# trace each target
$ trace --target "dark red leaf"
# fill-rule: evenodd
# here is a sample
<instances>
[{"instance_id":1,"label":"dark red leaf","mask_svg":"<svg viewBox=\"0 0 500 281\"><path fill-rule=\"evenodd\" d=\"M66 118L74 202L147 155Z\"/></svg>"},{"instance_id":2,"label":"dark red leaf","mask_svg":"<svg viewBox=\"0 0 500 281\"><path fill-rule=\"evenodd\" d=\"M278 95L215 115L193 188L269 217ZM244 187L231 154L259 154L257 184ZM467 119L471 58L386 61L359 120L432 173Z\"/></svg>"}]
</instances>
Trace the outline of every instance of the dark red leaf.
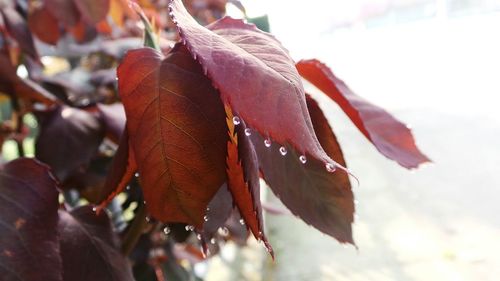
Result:
<instances>
[{"instance_id":1,"label":"dark red leaf","mask_svg":"<svg viewBox=\"0 0 500 281\"><path fill-rule=\"evenodd\" d=\"M148 209L152 216L165 222L182 222L190 224L201 230L207 205L220 187L226 181L225 168L226 143L227 139L224 109L216 90L211 87L211 82L203 75L200 67L182 46L171 52L164 60L160 52L147 48L129 52L118 69L119 89L127 117L127 128L131 146L136 158L144 195Z\"/></svg>"},{"instance_id":2,"label":"dark red leaf","mask_svg":"<svg viewBox=\"0 0 500 281\"><path fill-rule=\"evenodd\" d=\"M417 147L410 130L407 126L396 119L385 110L368 102L351 91L343 81L337 78L329 68L324 64L317 60L303 60L296 64L299 73L333 100L338 103L343 110L358 128L374 145L383 155L397 162L402 166L406 168L417 168L420 164L431 161Z\"/></svg>"},{"instance_id":3,"label":"dark red leaf","mask_svg":"<svg viewBox=\"0 0 500 281\"><path fill-rule=\"evenodd\" d=\"M36 158L50 165L59 179L64 182L69 177L77 170L85 167L96 154L104 136L104 131L102 126L98 119L92 114L83 110L66 106L60 106L50 112L38 113L37 115L40 121L40 132L35 142Z\"/></svg>"},{"instance_id":4,"label":"dark red leaf","mask_svg":"<svg viewBox=\"0 0 500 281\"><path fill-rule=\"evenodd\" d=\"M73 0L44 0L45 4L50 12L67 27L70 27L75 25L79 22L80 18L80 14Z\"/></svg>"},{"instance_id":5,"label":"dark red leaf","mask_svg":"<svg viewBox=\"0 0 500 281\"><path fill-rule=\"evenodd\" d=\"M6 7L0 10L0 11L3 16L6 26L8 32L17 42L20 46L21 50L36 60L38 60L38 54L36 49L32 38L31 33L26 22L17 11L14 7Z\"/></svg>"},{"instance_id":6,"label":"dark red leaf","mask_svg":"<svg viewBox=\"0 0 500 281\"><path fill-rule=\"evenodd\" d=\"M0 171L0 275L2 280L9 281L19 280L26 281L36 281L40 280L57 281L62 280L61 274L62 264L59 254L59 247L57 231L57 225L58 217L57 210L59 206L58 199L57 183L50 173L48 167L32 159L20 158L5 165Z\"/></svg>"},{"instance_id":7,"label":"dark red leaf","mask_svg":"<svg viewBox=\"0 0 500 281\"><path fill-rule=\"evenodd\" d=\"M33 5L32 9L30 9L28 17L28 24L31 31L34 34L42 41L49 44L56 45L60 37L59 26L57 19L53 15L46 6L42 5Z\"/></svg>"},{"instance_id":8,"label":"dark red leaf","mask_svg":"<svg viewBox=\"0 0 500 281\"><path fill-rule=\"evenodd\" d=\"M225 18L210 25L207 29L199 25L187 12L180 0L172 0L170 4L171 17L176 24L183 41L192 54L200 63L214 85L219 91L224 104L228 104L235 115L239 117L251 128L281 144L290 144L301 154L306 154L325 163L332 163L332 159L322 149L314 133L305 102L304 91L300 76L295 68L295 64L286 51L276 39L267 33L260 31L253 25L249 25L240 20Z\"/></svg>"},{"instance_id":9,"label":"dark red leaf","mask_svg":"<svg viewBox=\"0 0 500 281\"><path fill-rule=\"evenodd\" d=\"M92 25L96 24L104 19L108 13L110 4L110 0L74 0L77 7L81 14L83 20L88 24Z\"/></svg>"},{"instance_id":10,"label":"dark red leaf","mask_svg":"<svg viewBox=\"0 0 500 281\"><path fill-rule=\"evenodd\" d=\"M65 281L89 281L87 280L100 281L119 280L121 281L134 280L128 260L119 251L119 242L118 238L114 232L110 221L105 212L98 214L95 213L90 206L84 206L70 212L60 211L59 214L60 218L58 227L60 235L60 249L63 262L63 276ZM45 271L49 273L52 269L46 267Z\"/></svg>"},{"instance_id":11,"label":"dark red leaf","mask_svg":"<svg viewBox=\"0 0 500 281\"><path fill-rule=\"evenodd\" d=\"M289 146L281 146L275 143L268 147L263 144L264 140L258 133L253 132L250 137L255 146L263 176L273 191L291 212L312 226L344 243L353 243L351 226L354 210L353 195L348 176L344 171L328 172L324 163L308 156L303 164L299 159L299 154ZM316 103L308 96L307 104L315 130L321 144L332 158L338 163L345 166L343 155L339 145L326 119Z\"/></svg>"}]
</instances>

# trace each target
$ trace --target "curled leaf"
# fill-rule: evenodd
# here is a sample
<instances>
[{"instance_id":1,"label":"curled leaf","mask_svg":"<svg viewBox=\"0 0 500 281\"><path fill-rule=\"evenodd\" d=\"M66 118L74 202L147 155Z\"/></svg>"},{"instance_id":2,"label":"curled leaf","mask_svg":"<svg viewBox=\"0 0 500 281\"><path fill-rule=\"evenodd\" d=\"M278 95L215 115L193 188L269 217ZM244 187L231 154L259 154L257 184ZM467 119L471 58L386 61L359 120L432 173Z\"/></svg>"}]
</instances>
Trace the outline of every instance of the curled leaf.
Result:
<instances>
[{"instance_id":1,"label":"curled leaf","mask_svg":"<svg viewBox=\"0 0 500 281\"><path fill-rule=\"evenodd\" d=\"M383 109L365 100L351 91L343 81L337 78L329 68L324 64L317 60L302 60L296 65L299 72L302 76L322 91L339 105L352 121L359 130L365 135L384 156L397 162L402 166L406 168L415 168L422 164L431 160L421 152L416 145L410 129Z\"/></svg>"}]
</instances>

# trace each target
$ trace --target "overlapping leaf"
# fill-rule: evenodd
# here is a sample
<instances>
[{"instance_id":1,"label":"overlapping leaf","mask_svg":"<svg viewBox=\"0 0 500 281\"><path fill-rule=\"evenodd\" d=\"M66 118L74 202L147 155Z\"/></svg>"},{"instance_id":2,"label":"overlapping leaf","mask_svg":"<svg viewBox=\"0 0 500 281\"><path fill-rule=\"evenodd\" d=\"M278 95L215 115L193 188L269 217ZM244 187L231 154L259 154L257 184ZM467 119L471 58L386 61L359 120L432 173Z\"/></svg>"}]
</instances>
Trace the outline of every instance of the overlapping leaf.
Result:
<instances>
[{"instance_id":1,"label":"overlapping leaf","mask_svg":"<svg viewBox=\"0 0 500 281\"><path fill-rule=\"evenodd\" d=\"M417 147L410 130L402 123L396 119L385 110L363 99L350 90L344 82L336 77L330 69L324 64L317 60L304 60L297 63L297 69L302 76L317 87L333 100L336 101L356 126L374 145L383 155L397 162L402 166L408 168L416 168L422 163L431 161Z\"/></svg>"},{"instance_id":2,"label":"overlapping leaf","mask_svg":"<svg viewBox=\"0 0 500 281\"><path fill-rule=\"evenodd\" d=\"M269 147L263 146L264 138L255 131L250 136L258 156L259 164L265 180L273 191L287 207L291 212L319 230L334 237L341 242L353 243L351 227L353 220L354 209L353 196L349 179L347 174L343 172L330 172L325 168L325 164L313 158L306 158L304 163L300 161L299 156L290 146L284 146L274 143ZM313 99L308 97L307 103L316 134L328 154L337 162L345 166L343 155L339 145L321 110Z\"/></svg>"},{"instance_id":3,"label":"overlapping leaf","mask_svg":"<svg viewBox=\"0 0 500 281\"><path fill-rule=\"evenodd\" d=\"M332 173L332 169L343 168L331 158L335 158L343 163L343 157L330 130L315 131L311 122L300 77L295 68L294 63L285 50L274 37L240 21L229 18L225 18L208 26L208 30L200 26L189 16L180 2L175 0L170 2L171 16L178 26L180 34L191 53L200 63L220 93L222 99L242 121L241 127L254 132L251 137L254 149L257 153L260 168L266 179L275 192L290 209L308 223L343 242L352 242L351 227L353 212L353 200L349 182L345 173ZM321 134L330 153L325 153L315 134ZM280 154L281 146L288 151L286 157ZM316 122L323 123L327 120L314 116ZM303 164L300 159L309 159ZM250 151L242 151L244 155Z\"/></svg>"},{"instance_id":4,"label":"overlapping leaf","mask_svg":"<svg viewBox=\"0 0 500 281\"><path fill-rule=\"evenodd\" d=\"M228 104L236 115L243 119L248 126L264 135L281 144L288 143L301 154L306 154L325 163L333 162L321 147L314 133L304 97L304 91L300 77L289 54L274 37L257 29L254 25L249 25L240 20L225 18L209 25L207 29L199 25L187 12L180 0L172 0L170 6L172 20L176 23L182 39L194 57L199 61L214 85L219 91L224 104Z\"/></svg>"},{"instance_id":5,"label":"overlapping leaf","mask_svg":"<svg viewBox=\"0 0 500 281\"><path fill-rule=\"evenodd\" d=\"M163 221L189 223L201 229L207 205L225 180L226 130L224 108L210 82L202 73L200 67L182 46L171 52L164 60L161 54L154 50L147 48L129 52L118 69L120 95L124 104L127 117L127 127L130 144L135 157L148 210L155 217Z\"/></svg>"},{"instance_id":6,"label":"overlapping leaf","mask_svg":"<svg viewBox=\"0 0 500 281\"><path fill-rule=\"evenodd\" d=\"M262 209L260 202L260 190L258 164L256 155L252 145L246 136L244 130L239 129L243 137L239 138L239 134L236 131L235 126L243 127L240 120L234 116L227 105L226 110L229 139L227 146L227 156L226 160L228 185L235 203L243 220L254 236L259 240L263 240L269 252L273 255L273 251L263 232ZM239 139L242 141L240 145Z\"/></svg>"}]
</instances>

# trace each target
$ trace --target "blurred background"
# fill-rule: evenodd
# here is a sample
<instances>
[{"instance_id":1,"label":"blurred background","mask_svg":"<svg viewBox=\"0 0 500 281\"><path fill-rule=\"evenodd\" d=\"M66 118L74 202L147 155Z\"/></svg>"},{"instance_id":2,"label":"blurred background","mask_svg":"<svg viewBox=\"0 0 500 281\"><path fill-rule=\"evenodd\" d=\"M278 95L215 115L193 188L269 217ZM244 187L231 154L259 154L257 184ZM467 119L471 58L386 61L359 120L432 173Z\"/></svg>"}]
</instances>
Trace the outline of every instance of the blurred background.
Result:
<instances>
[{"instance_id":1,"label":"blurred background","mask_svg":"<svg viewBox=\"0 0 500 281\"><path fill-rule=\"evenodd\" d=\"M268 215L266 223L271 242L276 250L276 262L270 261L261 246L241 251L226 246L221 258L234 261L229 266L216 257L208 268L209 280L331 280L348 281L385 280L389 281L422 280L497 280L500 275L500 203L500 120L499 107L500 39L500 0L393 0L309 1L249 0L242 1L250 17L268 15L271 31L290 51L294 59L317 58L323 61L358 94L381 106L412 127L419 146L435 163L411 172L386 159L358 132L335 104L324 97L321 104L343 148L349 166L360 180L359 187L354 183L354 192L358 203L354 237L359 249L342 245L292 217ZM267 199L278 204L276 199L269 195ZM309 91L319 92L308 84Z\"/></svg>"}]
</instances>

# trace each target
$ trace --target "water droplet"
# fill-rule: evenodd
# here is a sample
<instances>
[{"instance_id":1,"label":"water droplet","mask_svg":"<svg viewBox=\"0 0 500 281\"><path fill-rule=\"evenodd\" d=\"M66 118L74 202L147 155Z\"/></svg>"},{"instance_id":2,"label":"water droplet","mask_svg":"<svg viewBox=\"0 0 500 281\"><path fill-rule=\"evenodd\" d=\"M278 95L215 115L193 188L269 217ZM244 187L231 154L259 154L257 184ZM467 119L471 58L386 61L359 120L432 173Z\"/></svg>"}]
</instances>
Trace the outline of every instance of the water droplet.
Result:
<instances>
[{"instance_id":1,"label":"water droplet","mask_svg":"<svg viewBox=\"0 0 500 281\"><path fill-rule=\"evenodd\" d=\"M299 158L300 162L303 164L305 164L307 161L307 159L305 155L301 155Z\"/></svg>"},{"instance_id":2,"label":"water droplet","mask_svg":"<svg viewBox=\"0 0 500 281\"><path fill-rule=\"evenodd\" d=\"M186 225L185 228L186 231L190 231L194 229L194 227L190 225Z\"/></svg>"},{"instance_id":3,"label":"water droplet","mask_svg":"<svg viewBox=\"0 0 500 281\"><path fill-rule=\"evenodd\" d=\"M196 236L198 240L201 240L202 238L201 234L197 234Z\"/></svg>"},{"instance_id":4,"label":"water droplet","mask_svg":"<svg viewBox=\"0 0 500 281\"><path fill-rule=\"evenodd\" d=\"M148 216L146 216L145 219L148 223L149 222L151 221L151 218Z\"/></svg>"},{"instance_id":5,"label":"water droplet","mask_svg":"<svg viewBox=\"0 0 500 281\"><path fill-rule=\"evenodd\" d=\"M264 141L264 145L269 148L269 146L270 148L272 143L270 139L265 139Z\"/></svg>"},{"instance_id":6,"label":"water droplet","mask_svg":"<svg viewBox=\"0 0 500 281\"><path fill-rule=\"evenodd\" d=\"M287 154L287 149L283 146L282 145L279 149L280 154L284 156Z\"/></svg>"},{"instance_id":7,"label":"water droplet","mask_svg":"<svg viewBox=\"0 0 500 281\"><path fill-rule=\"evenodd\" d=\"M325 166L327 171L331 173L336 171L336 166L334 164L330 163L326 163Z\"/></svg>"},{"instance_id":8,"label":"water droplet","mask_svg":"<svg viewBox=\"0 0 500 281\"><path fill-rule=\"evenodd\" d=\"M209 219L209 218L206 214L203 218L206 223Z\"/></svg>"},{"instance_id":9,"label":"water droplet","mask_svg":"<svg viewBox=\"0 0 500 281\"><path fill-rule=\"evenodd\" d=\"M139 173L135 173L135 177L139 177Z\"/></svg>"},{"instance_id":10,"label":"water droplet","mask_svg":"<svg viewBox=\"0 0 500 281\"><path fill-rule=\"evenodd\" d=\"M97 207L93 207L92 210L94 212L98 211L97 210Z\"/></svg>"},{"instance_id":11,"label":"water droplet","mask_svg":"<svg viewBox=\"0 0 500 281\"><path fill-rule=\"evenodd\" d=\"M169 227L168 226L163 229L164 234L168 235L170 232L171 231Z\"/></svg>"},{"instance_id":12,"label":"water droplet","mask_svg":"<svg viewBox=\"0 0 500 281\"><path fill-rule=\"evenodd\" d=\"M240 118L238 116L234 116L232 120L234 125L239 125L241 122Z\"/></svg>"},{"instance_id":13,"label":"water droplet","mask_svg":"<svg viewBox=\"0 0 500 281\"><path fill-rule=\"evenodd\" d=\"M215 238L211 238L210 242L211 244L215 244L216 243L216 239Z\"/></svg>"},{"instance_id":14,"label":"water droplet","mask_svg":"<svg viewBox=\"0 0 500 281\"><path fill-rule=\"evenodd\" d=\"M227 236L229 234L229 230L225 227L221 228L219 228L218 231L219 234L223 236Z\"/></svg>"},{"instance_id":15,"label":"water droplet","mask_svg":"<svg viewBox=\"0 0 500 281\"><path fill-rule=\"evenodd\" d=\"M241 225L245 225L245 223L244 219L240 219L239 222Z\"/></svg>"},{"instance_id":16,"label":"water droplet","mask_svg":"<svg viewBox=\"0 0 500 281\"><path fill-rule=\"evenodd\" d=\"M207 212L210 211L210 207L207 207L206 210Z\"/></svg>"},{"instance_id":17,"label":"water droplet","mask_svg":"<svg viewBox=\"0 0 500 281\"><path fill-rule=\"evenodd\" d=\"M246 136L250 136L251 134L251 129L250 128L246 128L244 131L244 132Z\"/></svg>"}]
</instances>

